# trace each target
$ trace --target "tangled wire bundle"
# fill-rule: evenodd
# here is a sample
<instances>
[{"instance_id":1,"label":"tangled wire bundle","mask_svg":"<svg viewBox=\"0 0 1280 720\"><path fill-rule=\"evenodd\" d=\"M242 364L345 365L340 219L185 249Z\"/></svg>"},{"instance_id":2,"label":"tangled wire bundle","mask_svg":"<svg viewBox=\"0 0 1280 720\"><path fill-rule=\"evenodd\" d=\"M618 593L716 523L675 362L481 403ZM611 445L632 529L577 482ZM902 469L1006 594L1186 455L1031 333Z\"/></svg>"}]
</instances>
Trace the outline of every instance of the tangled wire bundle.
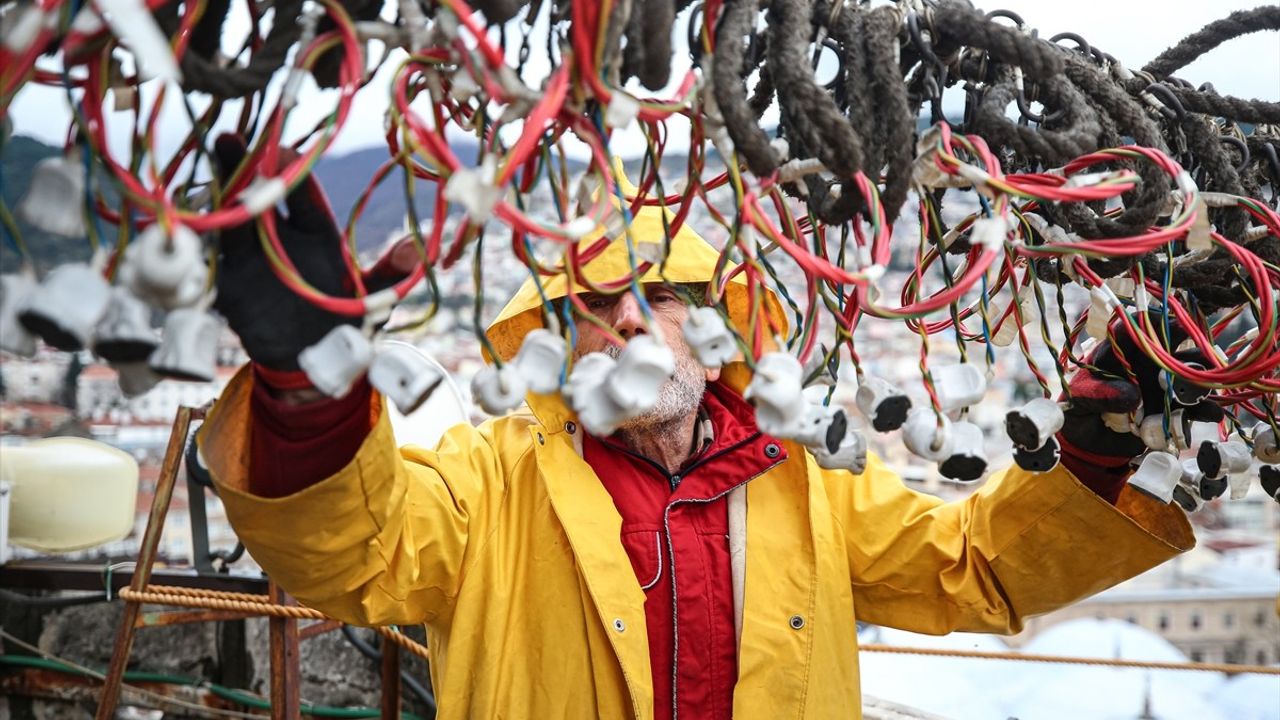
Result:
<instances>
[{"instance_id":1,"label":"tangled wire bundle","mask_svg":"<svg viewBox=\"0 0 1280 720\"><path fill-rule=\"evenodd\" d=\"M1276 432L1280 239L1280 103L1222 96L1209 84L1197 88L1172 75L1203 53L1243 33L1280 29L1280 6L1238 12L1188 37L1136 72L1074 33L1042 38L1011 11L985 13L957 0L907 0L881 5L823 0L579 0L376 1L372 0L245 0L252 27L242 46L228 58L219 54L232 0L100 0L91 4L43 0L6 6L0 68L0 109L29 82L64 87L77 112L67 145L92 172L104 167L122 202L113 210L91 182L85 193L87 210L120 230L100 268L110 280L136 235L157 224L168 238L184 230L203 235L257 218L303 178L345 123L353 101L378 67L396 57L386 131L388 159L369 184L370 191L398 166L418 183L436 183L434 212L424 228L411 212L410 233L422 262L391 291L397 299L461 258L487 225L510 229L511 250L537 278L578 270L606 244L574 249L585 228L623 224L644 205L666 208L670 235L701 205L730 238L706 302L720 304L729 278L744 273L754 298L765 285L780 288L798 322L789 331L764 314L734 332L749 364L776 338L808 367L829 367L843 347L862 381L853 332L865 316L903 321L922 336L921 372L937 409L926 356L929 334L954 333L959 344L983 344L990 363L994 336L1012 334L1047 397L1084 358L1082 335L1126 336L1167 373L1213 388L1236 433L1258 420ZM227 185L207 183L206 137L231 98L245 98L234 124L255 146ZM301 152L290 160L278 150L305 75L339 90L335 109L292 144ZM322 295L298 276L268 221L262 223L265 240L280 280L319 306L350 316L385 313L385 302ZM896 304L879 285L893 257L894 222L909 208L921 231L914 266ZM154 138L160 107L195 93L211 96L176 152L161 156ZM611 162L613 131L637 124L647 141L634 192L621 190ZM1088 290L1094 302L1076 319L1060 307L1061 347L1054 341L1046 299L1072 283ZM117 158L107 143L107 99L135 114L130 158ZM687 177L672 191L659 173L672 132L689 127ZM637 255L630 273L599 286L601 292L633 292L639 275L664 262L661 249ZM1051 382L1032 359L1027 336L1037 315L1060 382ZM458 160L447 137L460 131L480 138L482 154L473 168ZM804 289L789 289L767 256L780 250L803 271ZM584 177L569 178L564 153L569 139L586 147L592 161ZM1208 362L1183 363L1167 329L1179 324ZM531 77L535 27L546 30L547 77ZM942 205L959 196L979 207L951 225L942 222ZM690 64L676 57L673 36L688 27ZM942 99L963 93L963 114L947 118ZM353 277L357 275L351 217L347 233ZM385 47L378 60L365 59L374 39ZM446 233L451 208L467 214ZM550 188L551 210L532 196ZM760 126L775 108L777 127Z\"/></svg>"}]
</instances>

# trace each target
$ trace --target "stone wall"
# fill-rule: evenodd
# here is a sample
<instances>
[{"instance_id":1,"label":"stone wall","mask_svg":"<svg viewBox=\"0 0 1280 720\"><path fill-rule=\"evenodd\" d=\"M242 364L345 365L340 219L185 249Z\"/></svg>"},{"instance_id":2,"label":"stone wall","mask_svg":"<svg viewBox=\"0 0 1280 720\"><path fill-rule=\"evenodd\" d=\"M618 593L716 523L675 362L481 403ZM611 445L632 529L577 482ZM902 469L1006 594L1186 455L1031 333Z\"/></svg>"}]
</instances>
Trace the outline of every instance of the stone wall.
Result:
<instances>
[{"instance_id":1,"label":"stone wall","mask_svg":"<svg viewBox=\"0 0 1280 720\"><path fill-rule=\"evenodd\" d=\"M268 622L264 619L146 628L138 630L128 669L172 674L243 689L267 698L270 692ZM59 609L41 607L15 598L12 591L0 596L0 624L9 633L53 655L100 671L107 668L123 608L121 601L95 603ZM303 641L300 648L301 697L304 703L335 707L379 707L381 682L378 663L357 651L338 630ZM96 703L0 697L0 717L16 720L81 720L92 717ZM418 658L402 652L401 666L418 682L429 688L426 664ZM406 690L403 709L425 717L428 711ZM5 654L30 654L12 643L0 643ZM376 647L377 638L370 630L356 629L357 634ZM421 628L408 628L406 632L423 641ZM154 714L132 714L136 717L158 717ZM0 674L13 669L0 667ZM182 717L174 713L163 717Z\"/></svg>"}]
</instances>

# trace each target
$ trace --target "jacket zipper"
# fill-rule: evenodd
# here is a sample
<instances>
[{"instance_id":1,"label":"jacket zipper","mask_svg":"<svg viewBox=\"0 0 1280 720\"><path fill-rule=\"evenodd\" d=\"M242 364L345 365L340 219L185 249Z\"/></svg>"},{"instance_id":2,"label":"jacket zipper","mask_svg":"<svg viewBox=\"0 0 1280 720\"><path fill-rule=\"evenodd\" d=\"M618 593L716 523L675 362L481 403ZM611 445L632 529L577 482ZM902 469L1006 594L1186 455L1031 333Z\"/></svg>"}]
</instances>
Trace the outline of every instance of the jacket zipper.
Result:
<instances>
[{"instance_id":1,"label":"jacket zipper","mask_svg":"<svg viewBox=\"0 0 1280 720\"><path fill-rule=\"evenodd\" d=\"M671 509L680 504L705 504L713 502L725 496L734 490L757 478L781 464L783 458L779 458L756 474L751 476L715 495L707 498L685 498L675 500L669 503L664 511L663 525L669 551L672 599L673 646L672 669L672 720L678 720L678 660L679 656L678 599L674 550L670 532L669 517ZM757 432L753 436L707 458L707 460L720 456L749 442L761 435ZM700 461L690 468L691 470L702 463Z\"/></svg>"}]
</instances>

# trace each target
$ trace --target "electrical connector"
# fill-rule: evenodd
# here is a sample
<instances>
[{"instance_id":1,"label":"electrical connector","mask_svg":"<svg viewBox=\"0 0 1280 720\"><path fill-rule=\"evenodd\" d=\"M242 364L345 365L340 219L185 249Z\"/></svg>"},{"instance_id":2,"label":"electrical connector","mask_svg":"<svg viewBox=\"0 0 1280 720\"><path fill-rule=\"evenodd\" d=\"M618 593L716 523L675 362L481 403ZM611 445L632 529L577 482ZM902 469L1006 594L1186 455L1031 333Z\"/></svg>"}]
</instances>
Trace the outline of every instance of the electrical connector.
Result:
<instances>
[{"instance_id":1,"label":"electrical connector","mask_svg":"<svg viewBox=\"0 0 1280 720\"><path fill-rule=\"evenodd\" d=\"M1260 485L1265 493L1275 501L1280 502L1280 467L1273 465L1264 465L1260 467L1259 474Z\"/></svg>"},{"instance_id":2,"label":"electrical connector","mask_svg":"<svg viewBox=\"0 0 1280 720\"><path fill-rule=\"evenodd\" d=\"M369 370L374 357L374 347L360 330L348 323L336 326L317 342L301 351L297 358L299 366L306 374L312 385L321 392L332 398L340 398L347 395L357 380Z\"/></svg>"},{"instance_id":3,"label":"electrical connector","mask_svg":"<svg viewBox=\"0 0 1280 720\"><path fill-rule=\"evenodd\" d=\"M621 352L604 388L615 403L630 416L639 415L653 408L657 402L660 389L665 382L672 377L675 370L675 361L673 353L659 337L651 334L641 334L631 338Z\"/></svg>"},{"instance_id":4,"label":"electrical connector","mask_svg":"<svg viewBox=\"0 0 1280 720\"><path fill-rule=\"evenodd\" d=\"M1006 432L1015 445L1026 450L1035 450L1044 446L1062 427L1065 420L1063 412L1058 403L1048 398L1036 398L1006 414Z\"/></svg>"},{"instance_id":5,"label":"electrical connector","mask_svg":"<svg viewBox=\"0 0 1280 720\"><path fill-rule=\"evenodd\" d=\"M158 223L153 223L128 245L118 272L119 281L139 298L150 304L167 310L194 305L204 296L208 279L208 270L200 237L186 225L174 225L170 234Z\"/></svg>"},{"instance_id":6,"label":"electrical connector","mask_svg":"<svg viewBox=\"0 0 1280 720\"><path fill-rule=\"evenodd\" d=\"M967 363L958 364L934 368L931 372L935 387L939 405L943 412L948 412L979 403L985 395L987 386L985 374L974 365Z\"/></svg>"},{"instance_id":7,"label":"electrical connector","mask_svg":"<svg viewBox=\"0 0 1280 720\"><path fill-rule=\"evenodd\" d=\"M1165 450L1172 448L1179 450L1189 449L1189 443L1186 434L1187 428L1185 423L1183 411L1176 410L1170 414L1167 424L1167 435L1165 418L1163 414L1148 415L1143 418L1139 426L1138 436L1150 450Z\"/></svg>"},{"instance_id":8,"label":"electrical connector","mask_svg":"<svg viewBox=\"0 0 1280 720\"><path fill-rule=\"evenodd\" d=\"M1196 461L1200 470L1206 478L1218 479L1228 475L1245 472L1249 469L1252 460L1249 449L1244 443L1236 441L1218 442L1204 441L1199 447L1196 457Z\"/></svg>"},{"instance_id":9,"label":"electrical connector","mask_svg":"<svg viewBox=\"0 0 1280 720\"><path fill-rule=\"evenodd\" d=\"M161 382L162 378L154 373L147 362L128 362L126 363L111 363L111 367L117 372L117 384L125 398L133 398L143 396Z\"/></svg>"},{"instance_id":10,"label":"electrical connector","mask_svg":"<svg viewBox=\"0 0 1280 720\"><path fill-rule=\"evenodd\" d=\"M855 404L871 423L873 428L879 432L888 432L900 428L905 421L911 406L911 399L902 390L887 381L877 377L865 376L855 394Z\"/></svg>"},{"instance_id":11,"label":"electrical connector","mask_svg":"<svg viewBox=\"0 0 1280 720\"><path fill-rule=\"evenodd\" d=\"M587 431L598 436L611 435L628 417L625 409L618 405L604 389L617 362L610 356L600 352L592 352L578 359L569 375L567 382L561 391L568 404L572 408Z\"/></svg>"},{"instance_id":12,"label":"electrical connector","mask_svg":"<svg viewBox=\"0 0 1280 720\"><path fill-rule=\"evenodd\" d=\"M415 411L444 380L444 376L436 364L426 357L418 348L403 342L385 342L376 347L368 372L368 377L372 386L393 402L401 414L408 415Z\"/></svg>"},{"instance_id":13,"label":"electrical connector","mask_svg":"<svg viewBox=\"0 0 1280 720\"><path fill-rule=\"evenodd\" d=\"M719 368L733 360L739 354L732 334L718 311L711 307L699 307L690 309L682 328L682 333L686 343L702 366L709 368Z\"/></svg>"},{"instance_id":14,"label":"electrical connector","mask_svg":"<svg viewBox=\"0 0 1280 720\"><path fill-rule=\"evenodd\" d=\"M784 352L771 352L762 356L757 363L754 376L744 392L744 398L754 406L757 424L762 432L782 438L796 437L801 431L808 405L802 394L803 368L796 357Z\"/></svg>"},{"instance_id":15,"label":"electrical connector","mask_svg":"<svg viewBox=\"0 0 1280 720\"><path fill-rule=\"evenodd\" d=\"M835 448L831 449L825 445L809 448L819 466L825 469L846 470L856 475L860 474L865 471L867 459L867 444L864 435L850 427L839 440Z\"/></svg>"},{"instance_id":16,"label":"electrical connector","mask_svg":"<svg viewBox=\"0 0 1280 720\"><path fill-rule=\"evenodd\" d=\"M1153 451L1144 456L1138 468L1127 480L1129 486L1163 503L1171 502L1174 489L1182 477L1182 468L1176 456L1163 451Z\"/></svg>"},{"instance_id":17,"label":"electrical connector","mask_svg":"<svg viewBox=\"0 0 1280 720\"><path fill-rule=\"evenodd\" d=\"M166 317L160 346L153 352L149 359L150 368L160 376L181 380L212 382L216 373L217 345L224 324L219 318L200 308L180 308L170 312Z\"/></svg>"},{"instance_id":18,"label":"electrical connector","mask_svg":"<svg viewBox=\"0 0 1280 720\"><path fill-rule=\"evenodd\" d=\"M46 343L59 350L71 352L80 350L88 345L96 326L106 312L111 290L99 271L84 263L68 263L54 268L28 297L24 306L19 312L19 320L28 331L42 338Z\"/></svg>"},{"instance_id":19,"label":"electrical connector","mask_svg":"<svg viewBox=\"0 0 1280 720\"><path fill-rule=\"evenodd\" d=\"M490 415L501 416L514 409L522 403L529 389L528 382L518 366L509 362L500 368L489 364L476 373L472 380L472 395L483 410Z\"/></svg>"},{"instance_id":20,"label":"electrical connector","mask_svg":"<svg viewBox=\"0 0 1280 720\"><path fill-rule=\"evenodd\" d=\"M815 403L808 403L804 419L795 435L789 438L797 441L816 453L818 449L823 449L830 453L836 453L848 430L848 419L843 410L837 407Z\"/></svg>"},{"instance_id":21,"label":"electrical connector","mask_svg":"<svg viewBox=\"0 0 1280 720\"><path fill-rule=\"evenodd\" d=\"M1280 446L1277 442L1276 432L1270 424L1261 423L1255 426L1255 431L1252 438L1254 456L1262 463L1275 465L1280 463Z\"/></svg>"},{"instance_id":22,"label":"electrical connector","mask_svg":"<svg viewBox=\"0 0 1280 720\"><path fill-rule=\"evenodd\" d=\"M1209 394L1210 389L1196 384L1181 376L1173 375L1165 370L1158 373L1158 381L1161 389L1168 391L1172 388L1172 400L1182 406L1192 406L1197 404ZM1196 362L1186 362L1187 366L1204 371L1203 364Z\"/></svg>"},{"instance_id":23,"label":"electrical connector","mask_svg":"<svg viewBox=\"0 0 1280 720\"><path fill-rule=\"evenodd\" d=\"M558 391L566 360L566 345L562 338L545 328L539 328L531 331L526 335L513 362L526 382L528 390L540 394L548 394Z\"/></svg>"},{"instance_id":24,"label":"electrical connector","mask_svg":"<svg viewBox=\"0 0 1280 720\"><path fill-rule=\"evenodd\" d=\"M921 458L933 461L941 461L949 457L953 451L953 439L951 421L944 415L938 415L931 408L915 407L909 412L905 422L902 426L902 439L909 451Z\"/></svg>"},{"instance_id":25,"label":"electrical connector","mask_svg":"<svg viewBox=\"0 0 1280 720\"><path fill-rule=\"evenodd\" d=\"M30 332L18 320L18 313L38 286L33 275L25 271L19 273L0 275L0 350L28 358L36 353L36 336Z\"/></svg>"},{"instance_id":26,"label":"electrical connector","mask_svg":"<svg viewBox=\"0 0 1280 720\"><path fill-rule=\"evenodd\" d=\"M1013 457L1017 466L1029 472L1040 473L1047 472L1055 467L1060 461L1060 447L1056 437L1052 437L1040 448L1030 450L1015 446Z\"/></svg>"},{"instance_id":27,"label":"electrical connector","mask_svg":"<svg viewBox=\"0 0 1280 720\"><path fill-rule=\"evenodd\" d=\"M49 157L38 162L33 170L31 183L15 210L18 218L43 231L65 237L83 239L88 234L83 215L78 205L85 194L85 168L75 151L69 155Z\"/></svg>"},{"instance_id":28,"label":"electrical connector","mask_svg":"<svg viewBox=\"0 0 1280 720\"><path fill-rule=\"evenodd\" d=\"M157 332L152 328L150 320L151 310L146 304L123 287L115 286L111 288L109 303L102 319L97 326L93 343L94 353L112 363L137 363L144 364L160 343Z\"/></svg>"},{"instance_id":29,"label":"electrical connector","mask_svg":"<svg viewBox=\"0 0 1280 720\"><path fill-rule=\"evenodd\" d=\"M952 449L950 455L939 463L939 471L944 477L963 482L977 481L986 472L988 461L985 449L985 440L982 430L972 422L960 421L952 424Z\"/></svg>"}]
</instances>

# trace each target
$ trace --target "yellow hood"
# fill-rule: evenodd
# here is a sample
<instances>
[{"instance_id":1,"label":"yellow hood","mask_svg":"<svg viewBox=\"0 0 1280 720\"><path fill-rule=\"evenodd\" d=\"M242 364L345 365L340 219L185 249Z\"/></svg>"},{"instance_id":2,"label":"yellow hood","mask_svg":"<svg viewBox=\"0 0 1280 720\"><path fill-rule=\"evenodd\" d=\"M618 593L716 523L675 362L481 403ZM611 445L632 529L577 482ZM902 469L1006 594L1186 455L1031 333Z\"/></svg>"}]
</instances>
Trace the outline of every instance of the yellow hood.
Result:
<instances>
[{"instance_id":1,"label":"yellow hood","mask_svg":"<svg viewBox=\"0 0 1280 720\"><path fill-rule=\"evenodd\" d=\"M642 282L703 283L712 281L719 252L685 222L671 240L669 256L660 274L658 265L652 266L642 277ZM543 326L542 310L543 302L531 277L522 286L485 332L496 354L505 361L514 358L527 332ZM625 233L619 233L602 253L583 266L583 274L590 283L597 285L618 280L631 274ZM730 281L723 297L724 306L735 329L743 335L748 331L752 305L745 275L739 274ZM630 226L632 243L663 242L663 212L671 221L673 214L656 206L644 206L632 219ZM768 314L783 332L789 327L781 305L772 289L762 286L756 289L761 295L761 311ZM565 297L569 292L567 272L542 278L543 290L549 300ZM615 174L625 196L634 197L636 189L626 178L619 163L615 163ZM578 241L578 247L584 250L605 233L602 227ZM577 293L588 289L576 281L571 292Z\"/></svg>"}]
</instances>

